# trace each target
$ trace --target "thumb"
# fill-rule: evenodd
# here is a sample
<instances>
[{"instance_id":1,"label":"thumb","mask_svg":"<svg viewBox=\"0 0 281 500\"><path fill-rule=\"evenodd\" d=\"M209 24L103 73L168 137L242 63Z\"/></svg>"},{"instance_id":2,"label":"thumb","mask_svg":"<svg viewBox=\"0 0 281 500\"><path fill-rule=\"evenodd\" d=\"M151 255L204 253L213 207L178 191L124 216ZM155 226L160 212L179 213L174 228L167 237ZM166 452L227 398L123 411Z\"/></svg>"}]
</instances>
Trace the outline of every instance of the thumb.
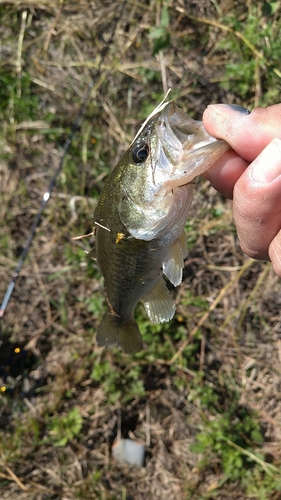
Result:
<instances>
[{"instance_id":1,"label":"thumb","mask_svg":"<svg viewBox=\"0 0 281 500\"><path fill-rule=\"evenodd\" d=\"M205 111L203 117L203 122L207 132L217 138L223 139L243 158L249 161L253 161L268 144L273 139L277 137L281 139L281 130L280 126L281 118L281 104L270 106L266 108L256 108L250 113L247 109L236 105L216 104L214 105L209 105Z\"/></svg>"}]
</instances>

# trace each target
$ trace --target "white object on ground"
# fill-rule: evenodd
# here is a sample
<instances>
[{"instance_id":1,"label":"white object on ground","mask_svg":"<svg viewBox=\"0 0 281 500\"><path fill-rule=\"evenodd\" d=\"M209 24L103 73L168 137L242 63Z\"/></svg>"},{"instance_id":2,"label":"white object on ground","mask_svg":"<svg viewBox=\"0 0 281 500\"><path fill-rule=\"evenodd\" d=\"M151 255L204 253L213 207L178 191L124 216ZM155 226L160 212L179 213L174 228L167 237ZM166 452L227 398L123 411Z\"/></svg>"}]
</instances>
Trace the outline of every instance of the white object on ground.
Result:
<instances>
[{"instance_id":1,"label":"white object on ground","mask_svg":"<svg viewBox=\"0 0 281 500\"><path fill-rule=\"evenodd\" d=\"M115 443L112 447L112 454L117 461L121 462L125 462L140 467L143 465L145 449L145 445L141 443L136 442L130 439L121 439Z\"/></svg>"}]
</instances>

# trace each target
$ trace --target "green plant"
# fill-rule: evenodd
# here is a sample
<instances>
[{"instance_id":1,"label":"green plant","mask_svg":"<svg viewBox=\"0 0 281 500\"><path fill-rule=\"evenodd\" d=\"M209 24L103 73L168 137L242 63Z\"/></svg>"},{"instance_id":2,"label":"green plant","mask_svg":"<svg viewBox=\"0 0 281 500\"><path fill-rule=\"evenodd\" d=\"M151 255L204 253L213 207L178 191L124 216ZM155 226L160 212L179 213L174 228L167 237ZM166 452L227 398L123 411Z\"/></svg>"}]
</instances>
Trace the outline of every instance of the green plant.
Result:
<instances>
[{"instance_id":1,"label":"green plant","mask_svg":"<svg viewBox=\"0 0 281 500\"><path fill-rule=\"evenodd\" d=\"M0 111L9 123L17 123L26 119L33 120L37 118L40 107L40 101L38 96L34 91L34 86L29 75L25 72L21 77L17 77L12 73L7 72L0 74Z\"/></svg>"},{"instance_id":2,"label":"green plant","mask_svg":"<svg viewBox=\"0 0 281 500\"><path fill-rule=\"evenodd\" d=\"M170 40L170 35L168 30L170 18L169 16L168 5L163 5L161 12L160 21L160 25L150 29L149 38L153 40L153 56L159 52L169 46Z\"/></svg>"},{"instance_id":3,"label":"green plant","mask_svg":"<svg viewBox=\"0 0 281 500\"><path fill-rule=\"evenodd\" d=\"M138 396L142 398L145 394L144 384L141 376L142 366L135 363L131 363L122 353L117 353L115 360L116 365L114 366L107 360L97 360L98 356L94 354L93 357L93 368L91 374L91 378L92 380L101 384L105 392L110 403L114 403L118 400L122 403L126 403Z\"/></svg>"},{"instance_id":4,"label":"green plant","mask_svg":"<svg viewBox=\"0 0 281 500\"><path fill-rule=\"evenodd\" d=\"M238 16L233 12L221 19L221 24L224 28L225 37L218 43L218 48L232 53L232 60L225 65L225 77L221 83L222 88L229 90L235 87L235 91L239 94L242 99L249 101L255 96L255 105L270 105L274 99L277 103L280 95L281 79L281 74L279 68L279 63L281 55L281 47L278 34L280 33L280 19L275 15L278 8L277 2L271 2L259 3L249 2L248 6L243 15Z\"/></svg>"},{"instance_id":5,"label":"green plant","mask_svg":"<svg viewBox=\"0 0 281 500\"><path fill-rule=\"evenodd\" d=\"M249 475L249 470L256 474L258 470L262 471L267 474L271 474L274 469L270 464L266 463L264 455L260 450L260 446L264 440L261 427L254 412L250 413L245 407L241 407L239 403L239 392L234 392L227 407L221 408L220 400L219 396L212 387L197 380L194 380L189 396L189 399L201 407L200 411L202 419L201 431L196 434L196 442L189 447L194 452L204 455L199 465L204 468L208 466L216 456L216 461L219 460L224 475L231 481L235 481L239 478L247 478Z\"/></svg>"},{"instance_id":6,"label":"green plant","mask_svg":"<svg viewBox=\"0 0 281 500\"><path fill-rule=\"evenodd\" d=\"M268 471L264 471L261 467L256 467L255 469L246 471L243 479L241 480L246 487L246 491L249 498L256 498L259 500L267 500L273 494L274 494L273 498L279 498L281 490L281 470L275 470L275 472L273 467L272 472Z\"/></svg>"},{"instance_id":7,"label":"green plant","mask_svg":"<svg viewBox=\"0 0 281 500\"><path fill-rule=\"evenodd\" d=\"M48 426L51 440L55 446L65 446L68 442L74 438L78 437L81 431L83 422L83 418L80 411L79 407L75 407L70 410L68 414L64 416L56 416L52 417L50 422Z\"/></svg>"},{"instance_id":8,"label":"green plant","mask_svg":"<svg viewBox=\"0 0 281 500\"><path fill-rule=\"evenodd\" d=\"M196 434L197 443L191 446L191 450L205 455L201 462L201 466L206 465L210 459L210 454L213 454L220 459L223 471L231 481L235 481L238 477L242 477L248 468L252 468L258 463L264 459L263 455L255 451L253 445L253 441L260 443L263 439L258 423L250 416L238 419L226 414L222 415L217 414L211 417L204 425L200 433Z\"/></svg>"}]
</instances>

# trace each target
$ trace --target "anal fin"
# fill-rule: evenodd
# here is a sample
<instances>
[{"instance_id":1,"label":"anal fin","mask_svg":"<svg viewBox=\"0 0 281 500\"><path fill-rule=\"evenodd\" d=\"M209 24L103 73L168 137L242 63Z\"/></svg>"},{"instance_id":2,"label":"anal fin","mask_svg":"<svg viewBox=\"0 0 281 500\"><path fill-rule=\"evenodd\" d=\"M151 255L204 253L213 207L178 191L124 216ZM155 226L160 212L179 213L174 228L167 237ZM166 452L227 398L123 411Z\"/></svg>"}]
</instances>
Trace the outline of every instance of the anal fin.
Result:
<instances>
[{"instance_id":1,"label":"anal fin","mask_svg":"<svg viewBox=\"0 0 281 500\"><path fill-rule=\"evenodd\" d=\"M175 311L175 305L171 297L163 279L162 278L152 291L145 295L142 300L147 313L150 319L154 323L161 323L169 321L174 315Z\"/></svg>"}]
</instances>

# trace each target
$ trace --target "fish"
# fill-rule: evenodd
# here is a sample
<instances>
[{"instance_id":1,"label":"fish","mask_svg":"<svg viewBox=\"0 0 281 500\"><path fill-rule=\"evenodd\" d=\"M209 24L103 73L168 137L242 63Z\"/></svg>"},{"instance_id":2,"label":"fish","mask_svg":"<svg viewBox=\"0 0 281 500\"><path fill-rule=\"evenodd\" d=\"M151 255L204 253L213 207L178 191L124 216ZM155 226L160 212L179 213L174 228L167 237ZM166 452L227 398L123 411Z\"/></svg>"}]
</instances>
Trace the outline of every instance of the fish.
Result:
<instances>
[{"instance_id":1,"label":"fish","mask_svg":"<svg viewBox=\"0 0 281 500\"><path fill-rule=\"evenodd\" d=\"M171 320L175 313L175 305L166 285L165 279L169 281L176 287L182 282L184 259L187 255L187 239L184 230L192 200L192 191L195 177L209 169L230 147L225 141L213 138L206 132L201 121L195 121L190 117L173 101L161 102L146 120L125 153L107 178L96 207L94 214L95 242L97 263L104 278L108 307L97 330L97 342L99 346L121 348L126 354L133 354L143 349L143 341L133 313L139 301L143 302L146 311L152 323L162 323Z\"/></svg>"}]
</instances>

